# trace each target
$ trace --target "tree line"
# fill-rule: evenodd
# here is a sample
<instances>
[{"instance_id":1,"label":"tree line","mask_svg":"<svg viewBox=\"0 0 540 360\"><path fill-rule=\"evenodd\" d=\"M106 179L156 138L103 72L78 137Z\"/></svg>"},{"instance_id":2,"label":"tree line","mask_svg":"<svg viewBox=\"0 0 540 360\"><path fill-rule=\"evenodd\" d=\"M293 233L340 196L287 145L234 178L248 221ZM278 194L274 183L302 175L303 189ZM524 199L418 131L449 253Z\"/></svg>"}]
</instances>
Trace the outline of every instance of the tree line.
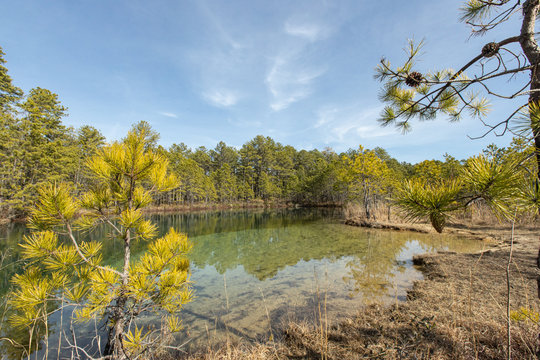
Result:
<instances>
[{"instance_id":1,"label":"tree line","mask_svg":"<svg viewBox=\"0 0 540 360\"><path fill-rule=\"evenodd\" d=\"M154 205L185 205L240 202L278 202L303 204L340 203L362 197L364 202L371 203L392 186L386 183L387 178L403 178L415 173L417 167L392 159L384 149L367 150L361 147L339 154L331 150L298 150L291 146L283 145L269 137L257 136L238 149L220 141L212 150L202 146L192 150L183 143L174 144L167 149L158 144L159 134L146 122L142 121L132 126L133 131L145 134L148 147L164 156L169 162L171 170L180 179L174 189L161 194L154 198ZM37 189L45 183L66 182L71 184L74 190L79 192L94 181L84 166L85 162L99 151L106 143L105 138L99 130L91 126L83 126L78 129L66 126L63 121L68 114L58 95L49 90L37 87L24 94L22 90L14 85L5 65L4 53L0 50L0 167L0 217L5 218L24 217L37 198Z\"/></svg>"},{"instance_id":2,"label":"tree line","mask_svg":"<svg viewBox=\"0 0 540 360\"><path fill-rule=\"evenodd\" d=\"M366 149L361 146L339 154L329 148L322 150L298 150L291 146L282 144L269 137L258 135L237 149L221 141L212 150L202 146L192 149L180 142L166 148L158 144L160 136L146 121L140 121L132 126L131 130L146 137L146 147L168 159L169 167L179 181L171 190L154 195L153 206L183 206L242 203L319 205L323 204L340 205L349 202L359 202L367 219L373 218L376 208L392 205L407 179L420 180L423 186L457 178L469 160L458 160L447 154L443 161L427 160L414 164L398 161L382 148ZM64 182L72 185L73 191L79 193L95 181L85 167L85 162L106 146L105 136L97 129L88 125L75 129L62 123L68 112L56 94L46 89L37 87L24 94L22 90L14 85L5 65L4 54L0 49L0 164L0 218L24 217L37 198L39 187L47 183ZM499 149L493 144L485 150L486 155L495 161L508 161L529 154L532 150L525 142L516 138L510 147Z\"/></svg>"}]
</instances>

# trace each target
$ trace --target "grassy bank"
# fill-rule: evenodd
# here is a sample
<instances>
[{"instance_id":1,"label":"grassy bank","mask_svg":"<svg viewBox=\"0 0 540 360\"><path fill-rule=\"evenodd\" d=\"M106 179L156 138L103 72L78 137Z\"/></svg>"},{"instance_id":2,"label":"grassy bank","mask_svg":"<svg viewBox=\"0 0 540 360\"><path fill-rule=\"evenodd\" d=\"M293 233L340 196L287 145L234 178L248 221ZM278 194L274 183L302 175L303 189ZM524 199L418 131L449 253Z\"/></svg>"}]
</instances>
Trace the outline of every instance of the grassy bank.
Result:
<instances>
[{"instance_id":1,"label":"grassy bank","mask_svg":"<svg viewBox=\"0 0 540 360\"><path fill-rule=\"evenodd\" d=\"M424 280L417 282L409 292L407 301L387 306L373 305L360 309L356 315L338 323L326 323L323 315L312 323L289 323L275 342L264 344L229 344L194 355L185 355L180 358L193 360L228 359L502 359L507 358L507 318L506 313L507 295L506 272L510 248L511 231L510 227L479 225L466 227L454 224L447 230L458 234L495 239L489 249L473 254L442 253L415 257L414 262L424 273ZM522 227L517 229L513 249L513 257L510 266L510 306L511 354L513 359L535 359L538 355L538 307L536 281L537 274L536 259L538 240L535 227ZM420 230L424 225L416 225Z\"/></svg>"}]
</instances>

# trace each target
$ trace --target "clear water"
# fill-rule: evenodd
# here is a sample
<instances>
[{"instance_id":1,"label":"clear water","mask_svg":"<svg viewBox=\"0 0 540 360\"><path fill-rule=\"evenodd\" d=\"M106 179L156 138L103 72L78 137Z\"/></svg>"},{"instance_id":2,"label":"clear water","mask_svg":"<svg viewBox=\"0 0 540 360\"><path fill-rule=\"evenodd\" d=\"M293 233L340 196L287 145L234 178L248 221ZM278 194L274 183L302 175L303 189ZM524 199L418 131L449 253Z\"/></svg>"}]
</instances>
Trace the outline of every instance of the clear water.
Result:
<instances>
[{"instance_id":1,"label":"clear water","mask_svg":"<svg viewBox=\"0 0 540 360\"><path fill-rule=\"evenodd\" d=\"M276 210L205 212L182 214L152 215L151 219L158 224L161 232L165 232L171 227L188 234L194 245L190 260L196 298L183 309L182 315L185 331L177 340L192 349L227 339L268 339L289 321L315 321L322 315L332 321L356 312L364 303L403 301L413 282L423 275L412 266L412 257L416 254L440 250L473 251L480 249L485 245L479 241L462 239L445 235L371 230L343 225L339 210L317 209L282 209ZM0 296L8 291L10 277L20 269L20 264L6 265L19 259L17 244L28 230L21 224L0 230L0 249L10 255L5 259L0 278ZM122 244L106 239L106 263L120 265ZM50 343L56 344L58 325L58 316L52 319ZM134 256L141 255L146 245L142 242L135 244ZM80 333L92 331L94 324L76 327ZM106 229L98 229L93 238L106 238ZM158 318L147 317L144 322L159 322Z\"/></svg>"}]
</instances>

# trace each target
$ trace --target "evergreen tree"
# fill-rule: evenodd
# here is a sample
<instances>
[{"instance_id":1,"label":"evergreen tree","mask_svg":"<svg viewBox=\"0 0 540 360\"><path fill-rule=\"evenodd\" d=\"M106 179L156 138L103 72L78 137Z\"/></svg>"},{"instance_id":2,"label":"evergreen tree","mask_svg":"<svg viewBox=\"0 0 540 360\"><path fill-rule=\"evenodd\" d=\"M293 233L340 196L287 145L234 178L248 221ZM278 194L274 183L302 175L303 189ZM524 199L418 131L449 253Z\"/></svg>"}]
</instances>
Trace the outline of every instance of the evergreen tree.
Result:
<instances>
[{"instance_id":1,"label":"evergreen tree","mask_svg":"<svg viewBox=\"0 0 540 360\"><path fill-rule=\"evenodd\" d=\"M438 183L442 177L443 171L442 163L437 160L424 160L419 163L415 164L413 168L414 173L413 178L417 179L425 183Z\"/></svg>"},{"instance_id":2,"label":"evergreen tree","mask_svg":"<svg viewBox=\"0 0 540 360\"><path fill-rule=\"evenodd\" d=\"M228 146L222 141L221 141L216 145L215 149L209 151L209 155L211 159L213 170L218 169L227 164L232 171L235 172L237 168L239 159L239 155L237 150L232 147Z\"/></svg>"},{"instance_id":3,"label":"evergreen tree","mask_svg":"<svg viewBox=\"0 0 540 360\"><path fill-rule=\"evenodd\" d=\"M169 158L171 162L171 168L174 174L181 178L178 189L184 203L192 204L199 201L208 201L215 198L215 190L212 183L200 165L193 159L184 157L179 147L172 146L168 153Z\"/></svg>"},{"instance_id":4,"label":"evergreen tree","mask_svg":"<svg viewBox=\"0 0 540 360\"><path fill-rule=\"evenodd\" d=\"M225 162L221 167L214 171L211 175L218 201L222 202L230 202L236 199L238 191L235 177L229 164Z\"/></svg>"},{"instance_id":5,"label":"evergreen tree","mask_svg":"<svg viewBox=\"0 0 540 360\"><path fill-rule=\"evenodd\" d=\"M84 165L87 159L93 157L96 153L105 143L105 138L98 130L91 126L85 125L78 129L76 142L78 151L78 155L76 171L74 175L74 183L78 186L87 184L89 180L90 176L89 172Z\"/></svg>"},{"instance_id":6,"label":"evergreen tree","mask_svg":"<svg viewBox=\"0 0 540 360\"><path fill-rule=\"evenodd\" d=\"M428 219L438 232L442 232L448 220L453 212L461 210L476 202L485 202L499 217L512 217L516 210L527 211L534 207L533 203L526 199L530 195L527 191L527 177L517 170L515 160L501 161L496 158L487 158L484 154L467 160L456 179L443 177L442 173L436 178L429 178L415 177L399 185L395 199L395 203L404 210L407 217L412 220Z\"/></svg>"},{"instance_id":7,"label":"evergreen tree","mask_svg":"<svg viewBox=\"0 0 540 360\"><path fill-rule=\"evenodd\" d=\"M167 173L167 159L148 149L147 134L143 131L129 133L122 143L116 142L102 149L88 161L88 167L98 181L77 200L70 195L70 187L64 184L42 185L39 191L39 199L32 211L30 225L36 230L24 239L23 256L28 262L25 272L13 278L15 286L10 303L17 312L11 319L13 324L23 327L42 322L46 323L50 315L68 305L75 305L74 316L81 319L106 318L109 336L104 355L119 359L136 358L147 354L163 340L161 332L136 323L137 319L149 313L166 314L164 323L171 332L179 331L182 325L176 314L192 297L189 279L189 262L186 256L191 246L185 235L179 234L172 229L163 237L156 239L157 227L143 217L142 209L151 203L153 192L162 192L177 186L177 178ZM122 265L118 268L102 265L101 241L79 241L76 231L91 231L99 224L109 224L109 238L115 238L123 243ZM147 252L137 260L131 258L131 248L135 240L150 241ZM67 234L68 242L64 243L59 240L58 234ZM59 303L57 310L50 310L50 304ZM79 219L76 215L84 208L83 214Z\"/></svg>"},{"instance_id":8,"label":"evergreen tree","mask_svg":"<svg viewBox=\"0 0 540 360\"><path fill-rule=\"evenodd\" d=\"M20 162L20 144L21 136L16 111L15 113L16 105L23 95L23 91L14 85L6 67L5 66L6 62L2 48L0 46L0 165L0 216L5 217L10 216L11 209L9 201L12 197L13 192L18 188L17 179L21 175L19 170Z\"/></svg>"},{"instance_id":9,"label":"evergreen tree","mask_svg":"<svg viewBox=\"0 0 540 360\"><path fill-rule=\"evenodd\" d=\"M499 130L501 134L510 129L521 129L521 135L533 143L536 151L536 163L531 172L535 173L537 184L540 179L540 73L540 47L536 40L535 25L540 9L540 0L512 1L506 0L500 1L466 0L461 9L462 15L461 20L471 26L473 35L484 35L495 28L515 17L519 17L520 28L510 37L494 42L486 43L476 56L458 70L446 69L424 72L420 72L417 61L423 45L411 41L406 51L406 62L402 65L394 69L386 59L382 59L376 70L375 77L384 83L380 98L387 104L382 112L379 120L383 126L394 125L404 131L409 131L411 127L411 119L428 120L435 119L438 115L445 114L452 121L459 120L466 115L479 118L488 126L483 136ZM503 99L518 99L527 98L504 120L492 125L488 124L483 120L487 114L490 107L488 98L481 95L484 90L488 96ZM494 79L514 78L521 73L527 75L520 77L521 83L499 89L492 86ZM478 64L472 76L468 76L465 72L470 71ZM540 197L536 195L531 201ZM540 184L537 191L540 195Z\"/></svg>"},{"instance_id":10,"label":"evergreen tree","mask_svg":"<svg viewBox=\"0 0 540 360\"><path fill-rule=\"evenodd\" d=\"M5 67L6 61L4 58L5 54L0 46L0 113L8 113L12 111L14 107L22 97L23 93L21 89L13 85L11 77L9 76L7 68Z\"/></svg>"},{"instance_id":11,"label":"evergreen tree","mask_svg":"<svg viewBox=\"0 0 540 360\"><path fill-rule=\"evenodd\" d=\"M31 90L25 100L19 106L23 111L23 117L17 120L16 131L16 140L11 143L12 150L14 155L11 186L9 190L10 196L8 201L15 210L25 212L29 204L34 200L37 193L37 188L42 184L49 181L60 181L67 180L75 171L77 160L77 152L76 143L72 129L66 128L60 120L66 115L67 110L60 102L57 95L48 90L39 87Z\"/></svg>"},{"instance_id":12,"label":"evergreen tree","mask_svg":"<svg viewBox=\"0 0 540 360\"><path fill-rule=\"evenodd\" d=\"M240 151L241 163L244 167L249 167L253 170L252 175L253 192L257 198L267 198L275 194L275 191L269 185L275 164L276 151L276 143L269 137L265 137L259 135L244 145L243 146Z\"/></svg>"},{"instance_id":13,"label":"evergreen tree","mask_svg":"<svg viewBox=\"0 0 540 360\"><path fill-rule=\"evenodd\" d=\"M204 171L204 175L209 175L212 169L212 159L208 151L205 146L201 146L197 148L190 155L189 153L189 158L196 162Z\"/></svg>"},{"instance_id":14,"label":"evergreen tree","mask_svg":"<svg viewBox=\"0 0 540 360\"><path fill-rule=\"evenodd\" d=\"M345 165L340 174L341 181L348 185L348 196L353 199L360 198L363 205L366 218L370 219L373 215L372 209L377 195L382 194L385 188L385 183L389 182L389 178L390 173L386 165L377 155L373 150L366 150L360 145L358 150L353 158L343 156L343 161Z\"/></svg>"},{"instance_id":15,"label":"evergreen tree","mask_svg":"<svg viewBox=\"0 0 540 360\"><path fill-rule=\"evenodd\" d=\"M156 131L152 129L151 125L147 121L142 120L137 123L133 124L130 131L134 132L136 134L144 134L145 138L146 147L149 149L155 149L160 138L160 134Z\"/></svg>"}]
</instances>

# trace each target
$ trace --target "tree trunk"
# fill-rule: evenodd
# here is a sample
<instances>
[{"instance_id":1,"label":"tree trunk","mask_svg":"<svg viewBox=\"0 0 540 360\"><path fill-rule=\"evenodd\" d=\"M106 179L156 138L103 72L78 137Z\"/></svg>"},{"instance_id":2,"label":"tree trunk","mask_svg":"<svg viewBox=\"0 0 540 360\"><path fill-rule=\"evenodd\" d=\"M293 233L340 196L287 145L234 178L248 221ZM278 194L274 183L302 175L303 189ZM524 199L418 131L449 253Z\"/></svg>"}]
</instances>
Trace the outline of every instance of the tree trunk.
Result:
<instances>
[{"instance_id":1,"label":"tree trunk","mask_svg":"<svg viewBox=\"0 0 540 360\"><path fill-rule=\"evenodd\" d=\"M364 196L364 200L363 198L365 212L367 220L370 220L371 218L371 211L370 204L369 193L366 185L365 182L363 188Z\"/></svg>"},{"instance_id":2,"label":"tree trunk","mask_svg":"<svg viewBox=\"0 0 540 360\"><path fill-rule=\"evenodd\" d=\"M124 329L126 325L127 310L126 307L128 299L125 293L129 280L130 252L131 252L130 243L130 230L127 230L125 239L124 240L124 262L122 274L122 284L119 296L116 301L110 321L112 322L112 326L109 331L108 342L105 348L105 355L112 355L114 359L126 359L127 357L125 353L122 341L123 341Z\"/></svg>"},{"instance_id":3,"label":"tree trunk","mask_svg":"<svg viewBox=\"0 0 540 360\"><path fill-rule=\"evenodd\" d=\"M520 44L525 55L533 67L531 71L531 83L530 88L531 92L529 98L529 104L533 104L540 105L540 48L537 43L535 37L535 23L540 7L540 0L526 0L523 5L523 20L520 37ZM537 172L536 187L539 188L540 178L540 130L536 124L533 124L532 131L534 137L537 165ZM540 276L537 277L538 298L540 299ZM540 249L537 258L537 265L540 269Z\"/></svg>"}]
</instances>

